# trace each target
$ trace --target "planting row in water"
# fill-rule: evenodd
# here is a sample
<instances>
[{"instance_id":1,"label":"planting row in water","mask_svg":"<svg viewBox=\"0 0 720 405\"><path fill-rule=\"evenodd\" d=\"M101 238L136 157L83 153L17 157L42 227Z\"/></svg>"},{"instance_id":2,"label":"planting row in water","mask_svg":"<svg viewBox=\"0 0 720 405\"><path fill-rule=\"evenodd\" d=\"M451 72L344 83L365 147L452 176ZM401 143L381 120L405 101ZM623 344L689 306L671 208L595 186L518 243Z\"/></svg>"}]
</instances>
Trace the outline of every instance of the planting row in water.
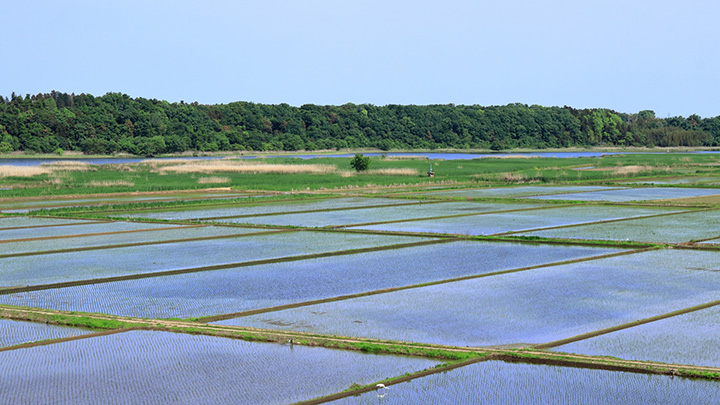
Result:
<instances>
[{"instance_id":1,"label":"planting row in water","mask_svg":"<svg viewBox=\"0 0 720 405\"><path fill-rule=\"evenodd\" d=\"M616 404L667 403L713 404L720 393L720 383L712 381L677 379L667 376L636 374L609 371L522 364L510 364L497 361L484 361L441 373L431 375L356 396L347 397L329 403L336 404L415 404L419 403L478 404L519 403L525 404L576 403L611 403Z\"/></svg>"},{"instance_id":2,"label":"planting row in water","mask_svg":"<svg viewBox=\"0 0 720 405\"><path fill-rule=\"evenodd\" d=\"M573 193L597 191L619 189L619 187L595 186L521 186L517 187L505 187L453 190L429 191L418 195L426 196L449 197L481 198L496 197L519 197L543 195L551 195L567 193Z\"/></svg>"},{"instance_id":3,"label":"planting row in water","mask_svg":"<svg viewBox=\"0 0 720 405\"><path fill-rule=\"evenodd\" d=\"M141 274L228 265L261 260L268 260L294 256L304 256L352 249L377 247L431 240L426 238L384 235L310 232L295 232L259 235L237 238L208 240L114 249L61 253L49 255L0 258L0 266L4 270L0 274L0 286L9 287L21 285L35 285Z\"/></svg>"},{"instance_id":4,"label":"planting row in water","mask_svg":"<svg viewBox=\"0 0 720 405\"><path fill-rule=\"evenodd\" d=\"M92 331L88 329L75 328L37 323L0 319L0 348L38 341L53 339L63 338L91 333Z\"/></svg>"},{"instance_id":5,"label":"planting row in water","mask_svg":"<svg viewBox=\"0 0 720 405\"><path fill-rule=\"evenodd\" d=\"M225 314L305 302L379 290L540 265L619 252L615 249L488 242L457 241L448 243L279 263L134 280L130 280L0 295L0 303L6 304L74 311L96 312L153 318L184 318Z\"/></svg>"},{"instance_id":6,"label":"planting row in water","mask_svg":"<svg viewBox=\"0 0 720 405\"><path fill-rule=\"evenodd\" d=\"M25 213L36 210L57 208L62 207L89 207L141 202L169 202L182 201L205 200L209 199L218 200L240 198L247 195L243 193L224 192L220 193L189 193L130 195L120 195L108 197L59 198L43 200L18 200L8 201L0 203L0 211L4 212Z\"/></svg>"},{"instance_id":7,"label":"planting row in water","mask_svg":"<svg viewBox=\"0 0 720 405\"><path fill-rule=\"evenodd\" d=\"M0 231L4 232L17 229L29 228L53 227L57 226L80 225L84 225L90 222L98 222L95 221L67 219L45 218L30 218L22 216L0 216Z\"/></svg>"},{"instance_id":8,"label":"planting row in water","mask_svg":"<svg viewBox=\"0 0 720 405\"><path fill-rule=\"evenodd\" d=\"M629 189L624 189L597 191L580 193L572 193L557 195L550 195L526 197L525 198L536 200L560 200L583 201L606 201L611 202L644 201L670 199L684 198L706 196L720 194L720 189L700 188L631 188Z\"/></svg>"},{"instance_id":9,"label":"planting row in water","mask_svg":"<svg viewBox=\"0 0 720 405\"><path fill-rule=\"evenodd\" d=\"M719 258L718 253L701 251L659 250L551 267L390 293L237 318L219 322L224 324L349 336L465 346L510 345L530 345L557 340L713 301L720 286L720 277L709 270Z\"/></svg>"},{"instance_id":10,"label":"planting row in water","mask_svg":"<svg viewBox=\"0 0 720 405\"><path fill-rule=\"evenodd\" d=\"M335 198L320 200L303 200L276 202L270 202L266 204L224 206L215 208L191 207L181 209L161 210L149 212L118 212L113 215L137 218L178 220L235 216L263 215L288 213L311 210L323 210L343 208L359 208L407 203L407 200L400 200L384 198L373 198L349 197L347 198Z\"/></svg>"},{"instance_id":11,"label":"planting row in water","mask_svg":"<svg viewBox=\"0 0 720 405\"><path fill-rule=\"evenodd\" d=\"M664 319L560 346L553 349L558 351L603 356L611 356L628 359L639 360L646 360L670 363L691 364L720 367L720 352L716 349L720 343L720 324L716 321L720 315L720 307L710 308Z\"/></svg>"},{"instance_id":12,"label":"planting row in water","mask_svg":"<svg viewBox=\"0 0 720 405\"><path fill-rule=\"evenodd\" d=\"M521 231L530 229L554 227L594 222L673 213L683 211L678 209L646 207L578 206L558 207L535 210L518 211L452 218L432 219L408 222L402 222L360 226L356 229L383 231L424 232L434 233L447 233L473 235L487 235Z\"/></svg>"},{"instance_id":13,"label":"planting row in water","mask_svg":"<svg viewBox=\"0 0 720 405\"><path fill-rule=\"evenodd\" d=\"M18 403L100 403L109 401L121 403L239 403L268 404L297 402L343 390L356 383L367 384L387 377L416 371L437 365L437 361L420 358L369 355L361 353L300 346L254 343L214 337L143 331L122 333L19 350L0 352L0 387L3 397Z\"/></svg>"},{"instance_id":14,"label":"planting row in water","mask_svg":"<svg viewBox=\"0 0 720 405\"><path fill-rule=\"evenodd\" d=\"M40 237L16 240L5 240L0 243L0 257L30 255L48 254L52 252L60 253L66 250L92 250L91 248L103 249L117 247L128 244L136 245L165 243L207 238L229 238L257 233L265 233L273 231L254 228L203 226L194 225L188 226L181 226L166 224L135 224L124 227L124 223L118 222L104 225L108 231L89 234L75 234L50 237ZM117 229L130 228L123 230Z\"/></svg>"},{"instance_id":15,"label":"planting row in water","mask_svg":"<svg viewBox=\"0 0 720 405\"><path fill-rule=\"evenodd\" d=\"M507 204L460 202L446 202L442 203L430 203L356 210L331 211L297 214L290 214L268 217L234 218L219 220L225 222L260 224L270 225L316 227L337 226L350 226L367 223L403 221L442 216L451 216L456 215L462 217L490 213L497 211L512 211L526 209L541 208L541 205L533 204Z\"/></svg>"},{"instance_id":16,"label":"planting row in water","mask_svg":"<svg viewBox=\"0 0 720 405\"><path fill-rule=\"evenodd\" d=\"M707 211L693 212L671 215L635 219L621 222L597 224L590 224L574 227L531 231L521 234L525 235L551 238L619 240L625 240L657 242L687 242L693 240L701 240L720 236L720 211Z\"/></svg>"}]
</instances>

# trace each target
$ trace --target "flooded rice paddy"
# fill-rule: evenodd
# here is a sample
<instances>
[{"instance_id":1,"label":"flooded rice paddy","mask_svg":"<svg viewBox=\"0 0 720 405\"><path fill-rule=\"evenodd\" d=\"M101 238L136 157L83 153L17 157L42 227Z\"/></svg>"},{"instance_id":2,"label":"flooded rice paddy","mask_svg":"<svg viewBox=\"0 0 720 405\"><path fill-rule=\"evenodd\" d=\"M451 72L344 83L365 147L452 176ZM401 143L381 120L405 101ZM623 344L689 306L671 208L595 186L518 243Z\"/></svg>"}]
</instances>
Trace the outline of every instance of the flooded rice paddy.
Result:
<instances>
[{"instance_id":1,"label":"flooded rice paddy","mask_svg":"<svg viewBox=\"0 0 720 405\"><path fill-rule=\"evenodd\" d=\"M391 376L422 370L437 365L437 361L419 358L372 355L357 352L274 344L254 343L215 337L144 331L132 331L117 334L10 351L0 352L1 397L17 403L101 403L109 401L117 403L222 403L263 404L291 403L341 391L356 383L369 383Z\"/></svg>"},{"instance_id":2,"label":"flooded rice paddy","mask_svg":"<svg viewBox=\"0 0 720 405\"><path fill-rule=\"evenodd\" d=\"M716 302L720 288L719 211L664 200L718 194L720 190L708 188L643 188L594 186L530 186L449 190L400 196L317 198L310 200L226 202L227 194L190 196L209 200L206 206L109 212L98 219L0 216L0 312L26 307L63 314L84 313L159 319L191 318L196 325L235 331L252 328L301 340L304 332L333 338L371 339L455 346L458 350L523 347L551 343L549 351L720 368ZM288 343L255 343L219 337L139 330L81 338L91 330L0 318L0 397L5 402L106 402L285 403L309 400L436 366L446 360L368 354L355 351L326 349ZM336 401L340 403L564 403L656 401L678 403L711 403L720 391L718 382L612 371L484 361L390 386L382 399L374 391ZM49 205L94 205L127 199L105 199L4 202L0 209L29 210ZM23 349L10 346L41 341L45 343Z\"/></svg>"}]
</instances>

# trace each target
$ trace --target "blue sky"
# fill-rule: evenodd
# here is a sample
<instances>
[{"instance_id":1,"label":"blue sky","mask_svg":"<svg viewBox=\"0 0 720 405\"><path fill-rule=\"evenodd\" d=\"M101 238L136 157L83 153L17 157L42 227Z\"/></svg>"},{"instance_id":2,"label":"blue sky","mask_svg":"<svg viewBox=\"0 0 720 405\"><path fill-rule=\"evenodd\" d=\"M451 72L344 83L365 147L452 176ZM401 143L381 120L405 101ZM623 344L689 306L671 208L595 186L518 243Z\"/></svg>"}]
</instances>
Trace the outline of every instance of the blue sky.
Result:
<instances>
[{"instance_id":1,"label":"blue sky","mask_svg":"<svg viewBox=\"0 0 720 405\"><path fill-rule=\"evenodd\" d=\"M6 2L3 6L0 40L0 95L56 91L102 95L108 92L122 92L131 96L211 104L241 101L299 106L306 103L338 105L346 103L395 104L459 104L502 105L510 103L607 108L630 113L650 108L660 117L696 114L705 117L720 116L720 3L715 0L663 1L629 0L583 1L547 0L472 1L464 0L425 1L334 1L326 0L188 1L130 0L118 1L78 0Z\"/></svg>"}]
</instances>

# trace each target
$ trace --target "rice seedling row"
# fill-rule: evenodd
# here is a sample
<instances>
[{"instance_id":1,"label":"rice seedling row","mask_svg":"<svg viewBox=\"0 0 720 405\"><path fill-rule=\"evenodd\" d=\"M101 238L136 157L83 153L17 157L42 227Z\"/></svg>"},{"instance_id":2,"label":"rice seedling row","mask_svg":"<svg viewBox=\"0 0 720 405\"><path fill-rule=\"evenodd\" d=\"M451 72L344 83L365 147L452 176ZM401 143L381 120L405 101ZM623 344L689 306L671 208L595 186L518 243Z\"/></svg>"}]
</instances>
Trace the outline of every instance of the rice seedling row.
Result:
<instances>
[{"instance_id":1,"label":"rice seedling row","mask_svg":"<svg viewBox=\"0 0 720 405\"><path fill-rule=\"evenodd\" d=\"M458 241L437 245L431 245L330 257L187 274L61 288L0 295L0 303L5 304L73 311L94 312L154 318L185 318L226 314L354 294L468 276L614 253L617 249L483 242Z\"/></svg>"},{"instance_id":2,"label":"rice seedling row","mask_svg":"<svg viewBox=\"0 0 720 405\"><path fill-rule=\"evenodd\" d=\"M193 271L221 266L236 265L240 263L342 251L432 240L431 238L383 235L318 232L295 232L258 235L239 238L209 240L90 251L71 252L48 255L13 257L0 259L0 266L4 269L0 275L0 286L10 287L69 282L141 274L155 273L186 269Z\"/></svg>"},{"instance_id":3,"label":"rice seedling row","mask_svg":"<svg viewBox=\"0 0 720 405\"><path fill-rule=\"evenodd\" d=\"M670 243L687 242L693 240L703 240L720 236L720 211L710 210L706 211L690 212L658 217L634 219L615 223L590 224L573 227L532 231L520 234L522 235L552 238L584 239L629 240L643 242L666 242Z\"/></svg>"},{"instance_id":4,"label":"rice seedling row","mask_svg":"<svg viewBox=\"0 0 720 405\"><path fill-rule=\"evenodd\" d=\"M720 284L720 278L716 273L703 270L718 262L720 253L699 251L659 250L551 267L427 287L232 319L218 322L224 324L349 336L465 346L510 345L530 345L557 340L712 301Z\"/></svg>"},{"instance_id":5,"label":"rice seedling row","mask_svg":"<svg viewBox=\"0 0 720 405\"><path fill-rule=\"evenodd\" d=\"M90 248L113 248L128 244L138 245L145 244L178 242L180 240L228 237L228 238L255 233L268 232L255 228L204 226L179 226L164 224L134 224L139 228L120 231L115 231L117 224L124 224L121 222L106 224L106 228L113 229L103 233L76 235L67 235L36 240L4 240L0 241L0 257L40 254L47 254L59 251Z\"/></svg>"},{"instance_id":6,"label":"rice seedling row","mask_svg":"<svg viewBox=\"0 0 720 405\"><path fill-rule=\"evenodd\" d=\"M131 218L161 219L176 220L238 216L245 216L271 214L289 213L297 211L337 209L363 207L370 207L378 205L389 205L406 203L408 201L383 198L368 198L356 197L354 198L334 198L322 200L302 201L287 201L280 203L270 203L259 205L254 205L210 208L189 208L177 210L168 210L148 212L120 212L115 215Z\"/></svg>"},{"instance_id":7,"label":"rice seedling row","mask_svg":"<svg viewBox=\"0 0 720 405\"><path fill-rule=\"evenodd\" d=\"M0 348L12 346L31 342L76 336L93 332L87 329L75 328L37 323L0 319Z\"/></svg>"},{"instance_id":8,"label":"rice seedling row","mask_svg":"<svg viewBox=\"0 0 720 405\"><path fill-rule=\"evenodd\" d=\"M415 358L376 355L309 347L247 342L214 337L143 331L132 331L123 333L14 351L0 352L0 372L4 377L0 382L3 398L11 398L19 403L53 402L58 403L97 403L105 401L155 403L163 402L202 403L290 403L325 395L345 389L354 383L370 383L390 376L416 371L436 365L437 361Z\"/></svg>"},{"instance_id":9,"label":"rice seedling row","mask_svg":"<svg viewBox=\"0 0 720 405\"><path fill-rule=\"evenodd\" d=\"M129 203L165 201L186 201L212 199L220 200L227 199L240 198L246 196L246 194L212 193L193 193L191 194L181 194L146 196L130 196L124 197L120 196L95 198L59 199L34 201L36 200L16 201L11 201L0 203L0 211L8 213L25 213L36 210L54 208L98 206Z\"/></svg>"},{"instance_id":10,"label":"rice seedling row","mask_svg":"<svg viewBox=\"0 0 720 405\"><path fill-rule=\"evenodd\" d=\"M671 363L691 364L720 367L720 354L717 349L720 344L720 324L716 321L720 315L720 307L714 307L677 316L568 344L556 347L552 350L590 355L611 356L635 360L646 360Z\"/></svg>"},{"instance_id":11,"label":"rice seedling row","mask_svg":"<svg viewBox=\"0 0 720 405\"><path fill-rule=\"evenodd\" d=\"M611 220L671 213L683 211L676 209L645 207L576 206L558 207L536 210L525 210L454 218L432 219L409 222L388 223L373 225L362 225L355 228L364 230L443 233L473 235L487 235L521 231L539 228L544 228Z\"/></svg>"},{"instance_id":12,"label":"rice seedling row","mask_svg":"<svg viewBox=\"0 0 720 405\"><path fill-rule=\"evenodd\" d=\"M662 178L642 179L630 181L624 181L623 184L657 184L661 185L678 184L703 184L716 182L720 182L720 178L714 177L676 177L672 178Z\"/></svg>"},{"instance_id":13,"label":"rice seedling row","mask_svg":"<svg viewBox=\"0 0 720 405\"><path fill-rule=\"evenodd\" d=\"M0 232L11 230L26 228L35 228L59 226L84 225L90 223L99 221L93 220L86 220L46 218L37 218L21 216L7 216L5 217L0 217Z\"/></svg>"},{"instance_id":14,"label":"rice seedling row","mask_svg":"<svg viewBox=\"0 0 720 405\"><path fill-rule=\"evenodd\" d=\"M583 193L572 193L557 195L522 197L523 198L538 200L562 200L585 201L602 201L617 202L658 200L684 198L706 196L720 194L720 189L692 188L632 188L626 189L600 191L595 191Z\"/></svg>"},{"instance_id":15,"label":"rice seedling row","mask_svg":"<svg viewBox=\"0 0 720 405\"><path fill-rule=\"evenodd\" d=\"M517 187L506 187L452 190L431 191L420 194L424 196L453 197L480 198L497 197L517 197L543 195L551 195L568 193L611 190L620 189L620 187L596 186L519 186Z\"/></svg>"},{"instance_id":16,"label":"rice seedling row","mask_svg":"<svg viewBox=\"0 0 720 405\"><path fill-rule=\"evenodd\" d=\"M442 403L455 404L465 403L482 404L517 403L529 404L568 403L608 403L619 404L654 403L678 403L713 404L720 392L720 383L713 381L692 380L655 375L636 374L624 372L570 368L540 365L514 364L497 361L484 361L445 372L424 377L400 384L389 386L387 390L366 393L356 397L349 397L329 403L336 404L378 404Z\"/></svg>"},{"instance_id":17,"label":"rice seedling row","mask_svg":"<svg viewBox=\"0 0 720 405\"><path fill-rule=\"evenodd\" d=\"M470 215L507 209L507 205L490 203L454 202L408 205L396 207L372 208L360 210L329 211L301 214L291 214L269 217L231 218L218 221L223 222L259 224L281 226L291 226L320 227L350 225L372 222L383 222L413 220L421 218L455 215ZM529 204L525 205L513 205L512 209L530 209L543 207L539 205Z\"/></svg>"},{"instance_id":18,"label":"rice seedling row","mask_svg":"<svg viewBox=\"0 0 720 405\"><path fill-rule=\"evenodd\" d=\"M26 241L56 238L57 240L64 239L72 239L93 238L94 234L101 236L103 234L116 232L139 233L154 231L171 228L181 228L181 226L168 224L139 223L115 221L113 222L91 223L78 224L74 226L56 226L37 228L29 228L8 230L0 231L0 252L4 252L9 251L7 247L1 246L5 244L12 245L12 244Z\"/></svg>"}]
</instances>

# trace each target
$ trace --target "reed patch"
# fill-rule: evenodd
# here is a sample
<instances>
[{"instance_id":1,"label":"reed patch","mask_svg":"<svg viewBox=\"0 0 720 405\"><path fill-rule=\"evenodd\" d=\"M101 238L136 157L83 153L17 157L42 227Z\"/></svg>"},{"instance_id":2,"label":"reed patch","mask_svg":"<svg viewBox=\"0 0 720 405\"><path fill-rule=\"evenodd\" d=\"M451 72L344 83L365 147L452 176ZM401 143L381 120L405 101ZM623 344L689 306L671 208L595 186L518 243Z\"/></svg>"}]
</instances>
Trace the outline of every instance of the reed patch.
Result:
<instances>
[{"instance_id":1,"label":"reed patch","mask_svg":"<svg viewBox=\"0 0 720 405\"><path fill-rule=\"evenodd\" d=\"M335 172L337 168L335 165L321 164L274 164L262 162L249 162L241 160L222 159L213 161L186 161L167 163L162 163L155 161L147 163L151 166L152 171L160 174L175 173L181 174L188 173L201 173L205 174L220 173L270 174L326 174Z\"/></svg>"},{"instance_id":2,"label":"reed patch","mask_svg":"<svg viewBox=\"0 0 720 405\"><path fill-rule=\"evenodd\" d=\"M214 176L210 176L208 177L202 177L198 178L198 184L222 184L231 182L231 179L228 177Z\"/></svg>"}]
</instances>

